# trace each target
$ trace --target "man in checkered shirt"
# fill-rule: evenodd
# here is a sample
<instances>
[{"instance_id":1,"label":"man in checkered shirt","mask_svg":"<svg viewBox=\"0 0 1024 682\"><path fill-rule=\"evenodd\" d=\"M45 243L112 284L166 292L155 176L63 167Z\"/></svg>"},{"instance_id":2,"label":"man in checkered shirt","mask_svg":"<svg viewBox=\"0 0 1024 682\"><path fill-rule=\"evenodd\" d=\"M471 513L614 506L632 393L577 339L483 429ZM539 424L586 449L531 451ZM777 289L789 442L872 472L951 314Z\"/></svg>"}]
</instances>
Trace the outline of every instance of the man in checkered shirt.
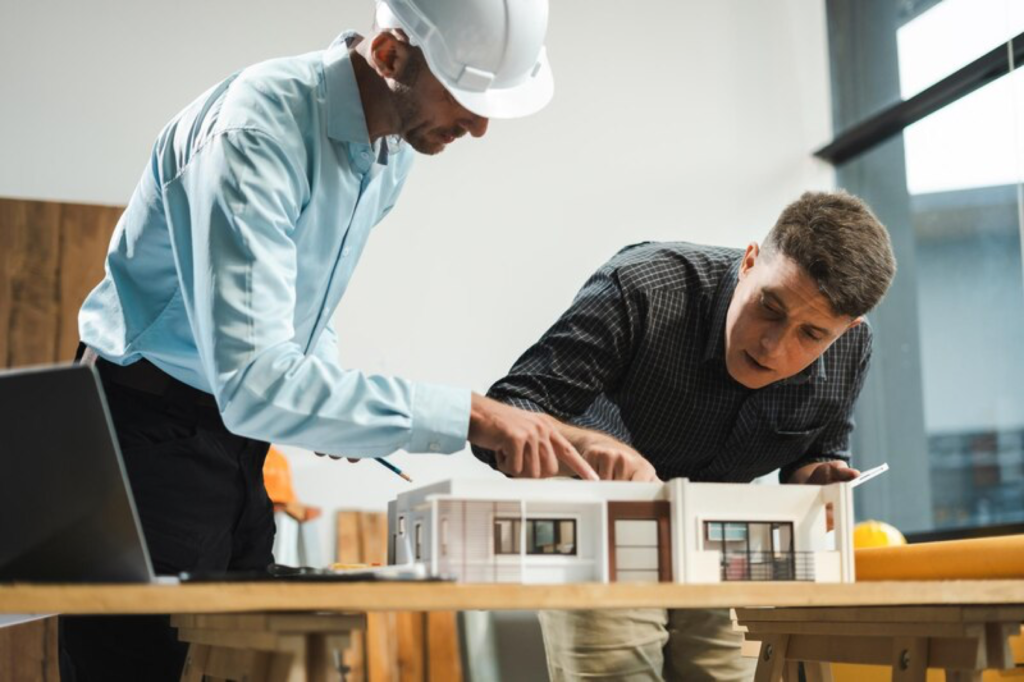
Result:
<instances>
[{"instance_id":1,"label":"man in checkered shirt","mask_svg":"<svg viewBox=\"0 0 1024 682\"><path fill-rule=\"evenodd\" d=\"M853 408L867 372L871 351L871 330L862 317L882 299L896 271L888 233L861 200L843 192L808 192L785 209L761 248L753 242L744 250L679 243L645 243L624 248L588 280L568 310L489 392L488 396L515 406L552 415L563 422L561 431L603 479L649 481L685 477L695 481L747 482L778 468L782 482L822 484L855 478L859 472L849 467ZM686 679L745 680L752 676L754 660L739 657L741 635L733 633L728 611L643 609L627 611L542 612L541 617L551 676L555 681L593 678L636 680ZM475 448L476 455L509 475L536 477L556 473L526 468L517 457Z\"/></svg>"}]
</instances>

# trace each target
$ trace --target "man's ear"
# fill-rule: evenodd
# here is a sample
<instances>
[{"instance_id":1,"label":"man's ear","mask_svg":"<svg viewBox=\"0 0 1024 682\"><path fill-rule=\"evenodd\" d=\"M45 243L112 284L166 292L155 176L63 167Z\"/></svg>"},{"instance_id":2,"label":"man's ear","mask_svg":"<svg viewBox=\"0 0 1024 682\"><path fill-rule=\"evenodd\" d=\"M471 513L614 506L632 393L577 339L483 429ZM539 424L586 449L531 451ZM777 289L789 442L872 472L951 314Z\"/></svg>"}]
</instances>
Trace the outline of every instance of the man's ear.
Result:
<instances>
[{"instance_id":1,"label":"man's ear","mask_svg":"<svg viewBox=\"0 0 1024 682\"><path fill-rule=\"evenodd\" d=\"M404 70L410 57L409 45L401 40L398 36L389 31L382 31L374 37L369 51L371 64L374 69L382 78L393 79L398 79Z\"/></svg>"},{"instance_id":2,"label":"man's ear","mask_svg":"<svg viewBox=\"0 0 1024 682\"><path fill-rule=\"evenodd\" d=\"M749 270L753 268L760 253L758 244L755 242L750 242L747 247L742 260L739 275L741 279L747 275Z\"/></svg>"},{"instance_id":3,"label":"man's ear","mask_svg":"<svg viewBox=\"0 0 1024 682\"><path fill-rule=\"evenodd\" d=\"M845 331L852 329L857 326L864 322L864 316L858 316L852 320Z\"/></svg>"}]
</instances>

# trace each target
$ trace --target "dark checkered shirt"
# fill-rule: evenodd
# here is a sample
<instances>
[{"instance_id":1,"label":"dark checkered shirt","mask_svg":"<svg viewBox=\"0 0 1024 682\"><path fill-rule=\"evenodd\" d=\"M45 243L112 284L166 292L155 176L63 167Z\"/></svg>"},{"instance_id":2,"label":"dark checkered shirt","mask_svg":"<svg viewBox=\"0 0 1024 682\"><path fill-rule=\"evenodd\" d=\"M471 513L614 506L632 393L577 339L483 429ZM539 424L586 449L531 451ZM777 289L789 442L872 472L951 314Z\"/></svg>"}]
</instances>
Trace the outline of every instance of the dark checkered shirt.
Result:
<instances>
[{"instance_id":1,"label":"dark checkered shirt","mask_svg":"<svg viewBox=\"0 0 1024 682\"><path fill-rule=\"evenodd\" d=\"M748 389L728 376L724 359L725 318L738 278L741 250L681 243L644 243L623 249L588 280L567 311L488 393L491 398L532 411L541 411L573 424L606 432L633 446L652 463L662 481L681 476L696 481L746 482L779 468L784 481L795 468L815 461L848 460L853 407L865 377L871 352L871 328L864 323L844 333L820 358L801 373L761 389ZM475 455L494 466L492 452L474 447Z\"/></svg>"}]
</instances>

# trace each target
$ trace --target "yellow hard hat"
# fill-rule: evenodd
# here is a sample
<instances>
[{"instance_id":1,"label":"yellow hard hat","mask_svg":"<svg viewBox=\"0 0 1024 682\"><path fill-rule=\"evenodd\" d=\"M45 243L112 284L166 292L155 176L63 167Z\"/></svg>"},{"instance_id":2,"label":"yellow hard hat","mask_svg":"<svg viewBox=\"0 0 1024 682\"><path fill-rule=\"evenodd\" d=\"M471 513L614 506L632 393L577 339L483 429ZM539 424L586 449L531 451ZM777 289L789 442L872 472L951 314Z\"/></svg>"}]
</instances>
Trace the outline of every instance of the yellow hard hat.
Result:
<instances>
[{"instance_id":1,"label":"yellow hard hat","mask_svg":"<svg viewBox=\"0 0 1024 682\"><path fill-rule=\"evenodd\" d=\"M906 545L907 541L900 531L891 525L877 520L866 520L855 525L853 536L853 541L855 549L902 545Z\"/></svg>"}]
</instances>

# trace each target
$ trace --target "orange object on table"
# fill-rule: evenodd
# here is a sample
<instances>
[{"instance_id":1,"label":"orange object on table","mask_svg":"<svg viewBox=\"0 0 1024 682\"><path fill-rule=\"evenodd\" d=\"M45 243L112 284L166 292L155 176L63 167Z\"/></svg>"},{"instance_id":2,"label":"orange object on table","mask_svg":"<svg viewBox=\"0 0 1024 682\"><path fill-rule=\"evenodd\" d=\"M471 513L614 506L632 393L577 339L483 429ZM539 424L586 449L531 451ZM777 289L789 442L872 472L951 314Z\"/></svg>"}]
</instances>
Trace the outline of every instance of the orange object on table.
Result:
<instances>
[{"instance_id":1,"label":"orange object on table","mask_svg":"<svg viewBox=\"0 0 1024 682\"><path fill-rule=\"evenodd\" d=\"M274 447L270 447L263 468L263 473L266 490L272 502L276 504L287 504L296 502L296 496L292 484L289 463L282 453Z\"/></svg>"},{"instance_id":2,"label":"orange object on table","mask_svg":"<svg viewBox=\"0 0 1024 682\"><path fill-rule=\"evenodd\" d=\"M923 543L901 546L868 548L855 550L856 581L913 580L982 579L1024 579L1024 534L996 537Z\"/></svg>"}]
</instances>

